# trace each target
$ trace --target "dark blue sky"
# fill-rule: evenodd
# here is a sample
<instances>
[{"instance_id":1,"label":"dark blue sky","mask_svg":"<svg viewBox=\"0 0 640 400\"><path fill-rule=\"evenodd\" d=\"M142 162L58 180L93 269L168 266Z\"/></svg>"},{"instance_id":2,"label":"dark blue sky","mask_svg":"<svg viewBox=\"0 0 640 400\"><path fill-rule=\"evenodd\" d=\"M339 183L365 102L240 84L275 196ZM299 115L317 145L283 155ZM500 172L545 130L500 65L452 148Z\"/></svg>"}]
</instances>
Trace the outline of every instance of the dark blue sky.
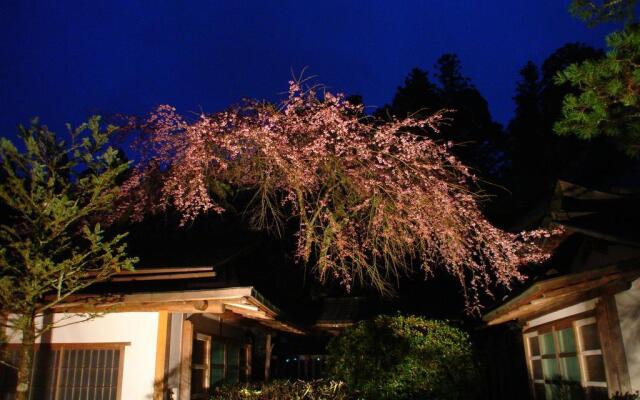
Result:
<instances>
[{"instance_id":1,"label":"dark blue sky","mask_svg":"<svg viewBox=\"0 0 640 400\"><path fill-rule=\"evenodd\" d=\"M37 115L50 126L58 129L66 121L77 123L91 113L123 113L144 114L159 104L173 104L182 112L220 110L244 97L275 99L286 87L292 68L297 71L304 67L335 91L362 95L367 105L380 106L389 101L409 70L415 66L430 69L440 54L453 51L461 57L464 73L470 77L489 102L494 117L501 122L507 122L513 110L512 98L519 68L529 59L539 63L554 50L566 42L579 41L603 48L607 28L589 29L566 12L569 0L431 1L240 1L233 0L145 1L51 1L3 0L0 6L0 129L2 135L12 134L17 124Z\"/></svg>"}]
</instances>

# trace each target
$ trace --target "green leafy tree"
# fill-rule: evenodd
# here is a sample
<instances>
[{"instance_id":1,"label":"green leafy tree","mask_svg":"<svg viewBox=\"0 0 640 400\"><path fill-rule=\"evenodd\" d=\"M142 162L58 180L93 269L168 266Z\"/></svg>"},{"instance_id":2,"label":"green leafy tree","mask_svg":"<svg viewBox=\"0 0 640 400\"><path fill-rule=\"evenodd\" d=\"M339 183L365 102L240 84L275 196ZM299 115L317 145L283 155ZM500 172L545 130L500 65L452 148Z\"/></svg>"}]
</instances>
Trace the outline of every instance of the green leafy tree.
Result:
<instances>
[{"instance_id":1,"label":"green leafy tree","mask_svg":"<svg viewBox=\"0 0 640 400\"><path fill-rule=\"evenodd\" d=\"M465 332L442 321L430 320L415 316L380 316L372 320L361 322L346 330L344 334L332 340L329 345L329 367L332 377L346 383L347 387L358 392L361 398L372 399L469 399L474 397L477 369L470 340Z\"/></svg>"},{"instance_id":2,"label":"green leafy tree","mask_svg":"<svg viewBox=\"0 0 640 400\"><path fill-rule=\"evenodd\" d=\"M571 65L557 75L556 83L560 85L569 84L577 89L577 93L567 95L563 102L562 116L554 126L555 132L561 135L574 135L583 139L590 139L602 135L616 137L628 155L637 157L640 153L640 24L629 22L622 31L612 33L606 38L609 50L603 59L587 61ZM572 4L572 12L591 24L625 18L631 22L636 1L606 1L602 4L575 0Z\"/></svg>"},{"instance_id":3,"label":"green leafy tree","mask_svg":"<svg viewBox=\"0 0 640 400\"><path fill-rule=\"evenodd\" d=\"M116 128L112 126L102 128L99 117L92 117L88 122L72 130L69 125L69 140L65 142L34 120L29 128L20 126L18 136L22 143L20 149L6 138L0 138L0 200L3 210L7 211L0 222L0 301L2 312L8 315L5 322L12 332L22 334L17 369L17 400L26 400L29 394L34 344L37 338L55 326L54 322L39 323L40 318L72 295L96 282L105 280L115 272L132 269L136 260L126 256L124 240L126 233L108 237L99 222L110 210L119 192L118 179L129 166L108 143ZM55 327L65 323L57 319ZM88 319L96 314L87 314Z\"/></svg>"}]
</instances>

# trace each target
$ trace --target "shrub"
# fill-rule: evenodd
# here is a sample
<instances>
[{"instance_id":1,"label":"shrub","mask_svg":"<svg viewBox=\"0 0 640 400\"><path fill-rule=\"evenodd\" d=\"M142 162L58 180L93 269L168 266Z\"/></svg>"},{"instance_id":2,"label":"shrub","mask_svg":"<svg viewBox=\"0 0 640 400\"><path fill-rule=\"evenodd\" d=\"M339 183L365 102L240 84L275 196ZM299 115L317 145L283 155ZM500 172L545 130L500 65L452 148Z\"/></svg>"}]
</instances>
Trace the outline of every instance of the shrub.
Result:
<instances>
[{"instance_id":1,"label":"shrub","mask_svg":"<svg viewBox=\"0 0 640 400\"><path fill-rule=\"evenodd\" d=\"M635 391L637 392L628 392L623 394L617 393L610 399L613 400L640 400L640 391Z\"/></svg>"},{"instance_id":2,"label":"shrub","mask_svg":"<svg viewBox=\"0 0 640 400\"><path fill-rule=\"evenodd\" d=\"M329 371L333 378L345 382L348 387L358 393L360 398L373 399L468 399L473 397L477 370L469 337L465 332L442 321L430 320L414 316L380 316L371 321L364 321L348 329L343 335L332 340L329 345Z\"/></svg>"},{"instance_id":3,"label":"shrub","mask_svg":"<svg viewBox=\"0 0 640 400\"><path fill-rule=\"evenodd\" d=\"M274 381L266 385L245 385L241 384L224 386L214 389L214 393L210 400L346 400L350 399L344 384L336 381L319 380L307 382L303 381Z\"/></svg>"}]
</instances>

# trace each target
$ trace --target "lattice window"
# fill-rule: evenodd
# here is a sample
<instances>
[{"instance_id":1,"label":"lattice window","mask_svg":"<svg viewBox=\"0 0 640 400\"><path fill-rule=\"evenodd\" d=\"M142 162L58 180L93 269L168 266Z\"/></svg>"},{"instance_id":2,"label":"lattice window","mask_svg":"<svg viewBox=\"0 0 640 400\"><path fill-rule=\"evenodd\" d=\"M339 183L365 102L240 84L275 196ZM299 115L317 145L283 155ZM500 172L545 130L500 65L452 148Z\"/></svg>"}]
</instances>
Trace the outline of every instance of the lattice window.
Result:
<instances>
[{"instance_id":1,"label":"lattice window","mask_svg":"<svg viewBox=\"0 0 640 400\"><path fill-rule=\"evenodd\" d=\"M581 399L585 398L598 399L607 394L607 385L602 354L595 317L566 319L537 327L532 331L525 333L525 341L527 360L536 400L573 399Z\"/></svg>"},{"instance_id":2,"label":"lattice window","mask_svg":"<svg viewBox=\"0 0 640 400\"><path fill-rule=\"evenodd\" d=\"M120 393L121 379L124 351L124 344L54 344L43 346L38 346L34 354L34 364L30 397L34 400L64 400L68 399L89 400L118 400ZM15 398L15 390L17 378L15 370L4 365L0 369L0 391L2 400L11 400ZM17 363L18 347L12 345L4 351L9 362L15 365Z\"/></svg>"},{"instance_id":3,"label":"lattice window","mask_svg":"<svg viewBox=\"0 0 640 400\"><path fill-rule=\"evenodd\" d=\"M209 365L210 375L210 386L214 386L226 383L236 383L240 380L241 352L241 347L237 342L230 339L214 336L212 339L210 336L210 361ZM193 376L192 378L192 388L193 386ZM246 363L246 358L243 359Z\"/></svg>"},{"instance_id":4,"label":"lattice window","mask_svg":"<svg viewBox=\"0 0 640 400\"><path fill-rule=\"evenodd\" d=\"M191 373L191 393L196 396L206 394L210 386L210 364L211 342L211 336L198 333L193 338Z\"/></svg>"}]
</instances>

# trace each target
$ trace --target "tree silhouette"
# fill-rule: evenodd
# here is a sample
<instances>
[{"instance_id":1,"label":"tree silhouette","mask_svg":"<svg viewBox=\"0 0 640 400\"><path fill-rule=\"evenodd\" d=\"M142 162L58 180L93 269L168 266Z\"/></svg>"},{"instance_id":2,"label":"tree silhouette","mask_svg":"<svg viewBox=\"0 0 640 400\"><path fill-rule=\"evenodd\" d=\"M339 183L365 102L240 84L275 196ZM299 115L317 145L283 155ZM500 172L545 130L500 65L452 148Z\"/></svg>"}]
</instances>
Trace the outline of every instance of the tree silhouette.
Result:
<instances>
[{"instance_id":1,"label":"tree silhouette","mask_svg":"<svg viewBox=\"0 0 640 400\"><path fill-rule=\"evenodd\" d=\"M452 152L476 174L486 178L494 178L499 176L501 165L501 149L502 131L501 126L493 121L486 100L473 85L470 78L463 75L461 63L457 55L448 53L441 56L435 64L435 74L438 84L434 84L429 78L428 72L419 68L413 68L405 79L403 86L398 87L391 104L379 109L374 115L384 118L391 116L402 118L409 116L423 116L444 108L446 120L441 126L438 134L433 137L444 143L449 142L453 145Z\"/></svg>"},{"instance_id":2,"label":"tree silhouette","mask_svg":"<svg viewBox=\"0 0 640 400\"><path fill-rule=\"evenodd\" d=\"M473 88L469 78L462 75L461 68L461 63L458 56L455 54L448 53L442 55L437 61L435 67L437 71L435 75L439 82L441 90L445 93L456 93Z\"/></svg>"},{"instance_id":3,"label":"tree silhouette","mask_svg":"<svg viewBox=\"0 0 640 400\"><path fill-rule=\"evenodd\" d=\"M398 87L395 95L390 106L383 107L384 112L378 109L377 115L383 118L388 117L387 112L396 117L400 118L404 118L411 115L418 117L431 114L442 107L440 95L436 86L429 79L428 72L416 67L415 66L404 80L404 85Z\"/></svg>"},{"instance_id":4,"label":"tree silhouette","mask_svg":"<svg viewBox=\"0 0 640 400\"><path fill-rule=\"evenodd\" d=\"M457 54L444 54L436 62L436 74L439 84L439 94L444 108L450 110L451 122L442 128L442 136L454 143L453 152L483 178L494 179L499 176L501 165L502 127L492 119L487 102L468 77L463 76L461 64Z\"/></svg>"},{"instance_id":5,"label":"tree silhouette","mask_svg":"<svg viewBox=\"0 0 640 400\"><path fill-rule=\"evenodd\" d=\"M549 195L553 189L555 181L559 178L596 181L622 165L610 138L601 138L593 142L583 142L572 136L560 137L553 132L554 124L562 115L563 100L566 95L575 93L576 89L568 84L557 85L554 81L556 75L570 65L588 60L597 60L603 56L602 51L577 43L570 43L559 48L546 59L539 70L533 62L529 62L521 69L514 99L516 106L514 117L508 125L510 169L508 173L507 185L513 190L513 203L516 215L532 208Z\"/></svg>"}]
</instances>

